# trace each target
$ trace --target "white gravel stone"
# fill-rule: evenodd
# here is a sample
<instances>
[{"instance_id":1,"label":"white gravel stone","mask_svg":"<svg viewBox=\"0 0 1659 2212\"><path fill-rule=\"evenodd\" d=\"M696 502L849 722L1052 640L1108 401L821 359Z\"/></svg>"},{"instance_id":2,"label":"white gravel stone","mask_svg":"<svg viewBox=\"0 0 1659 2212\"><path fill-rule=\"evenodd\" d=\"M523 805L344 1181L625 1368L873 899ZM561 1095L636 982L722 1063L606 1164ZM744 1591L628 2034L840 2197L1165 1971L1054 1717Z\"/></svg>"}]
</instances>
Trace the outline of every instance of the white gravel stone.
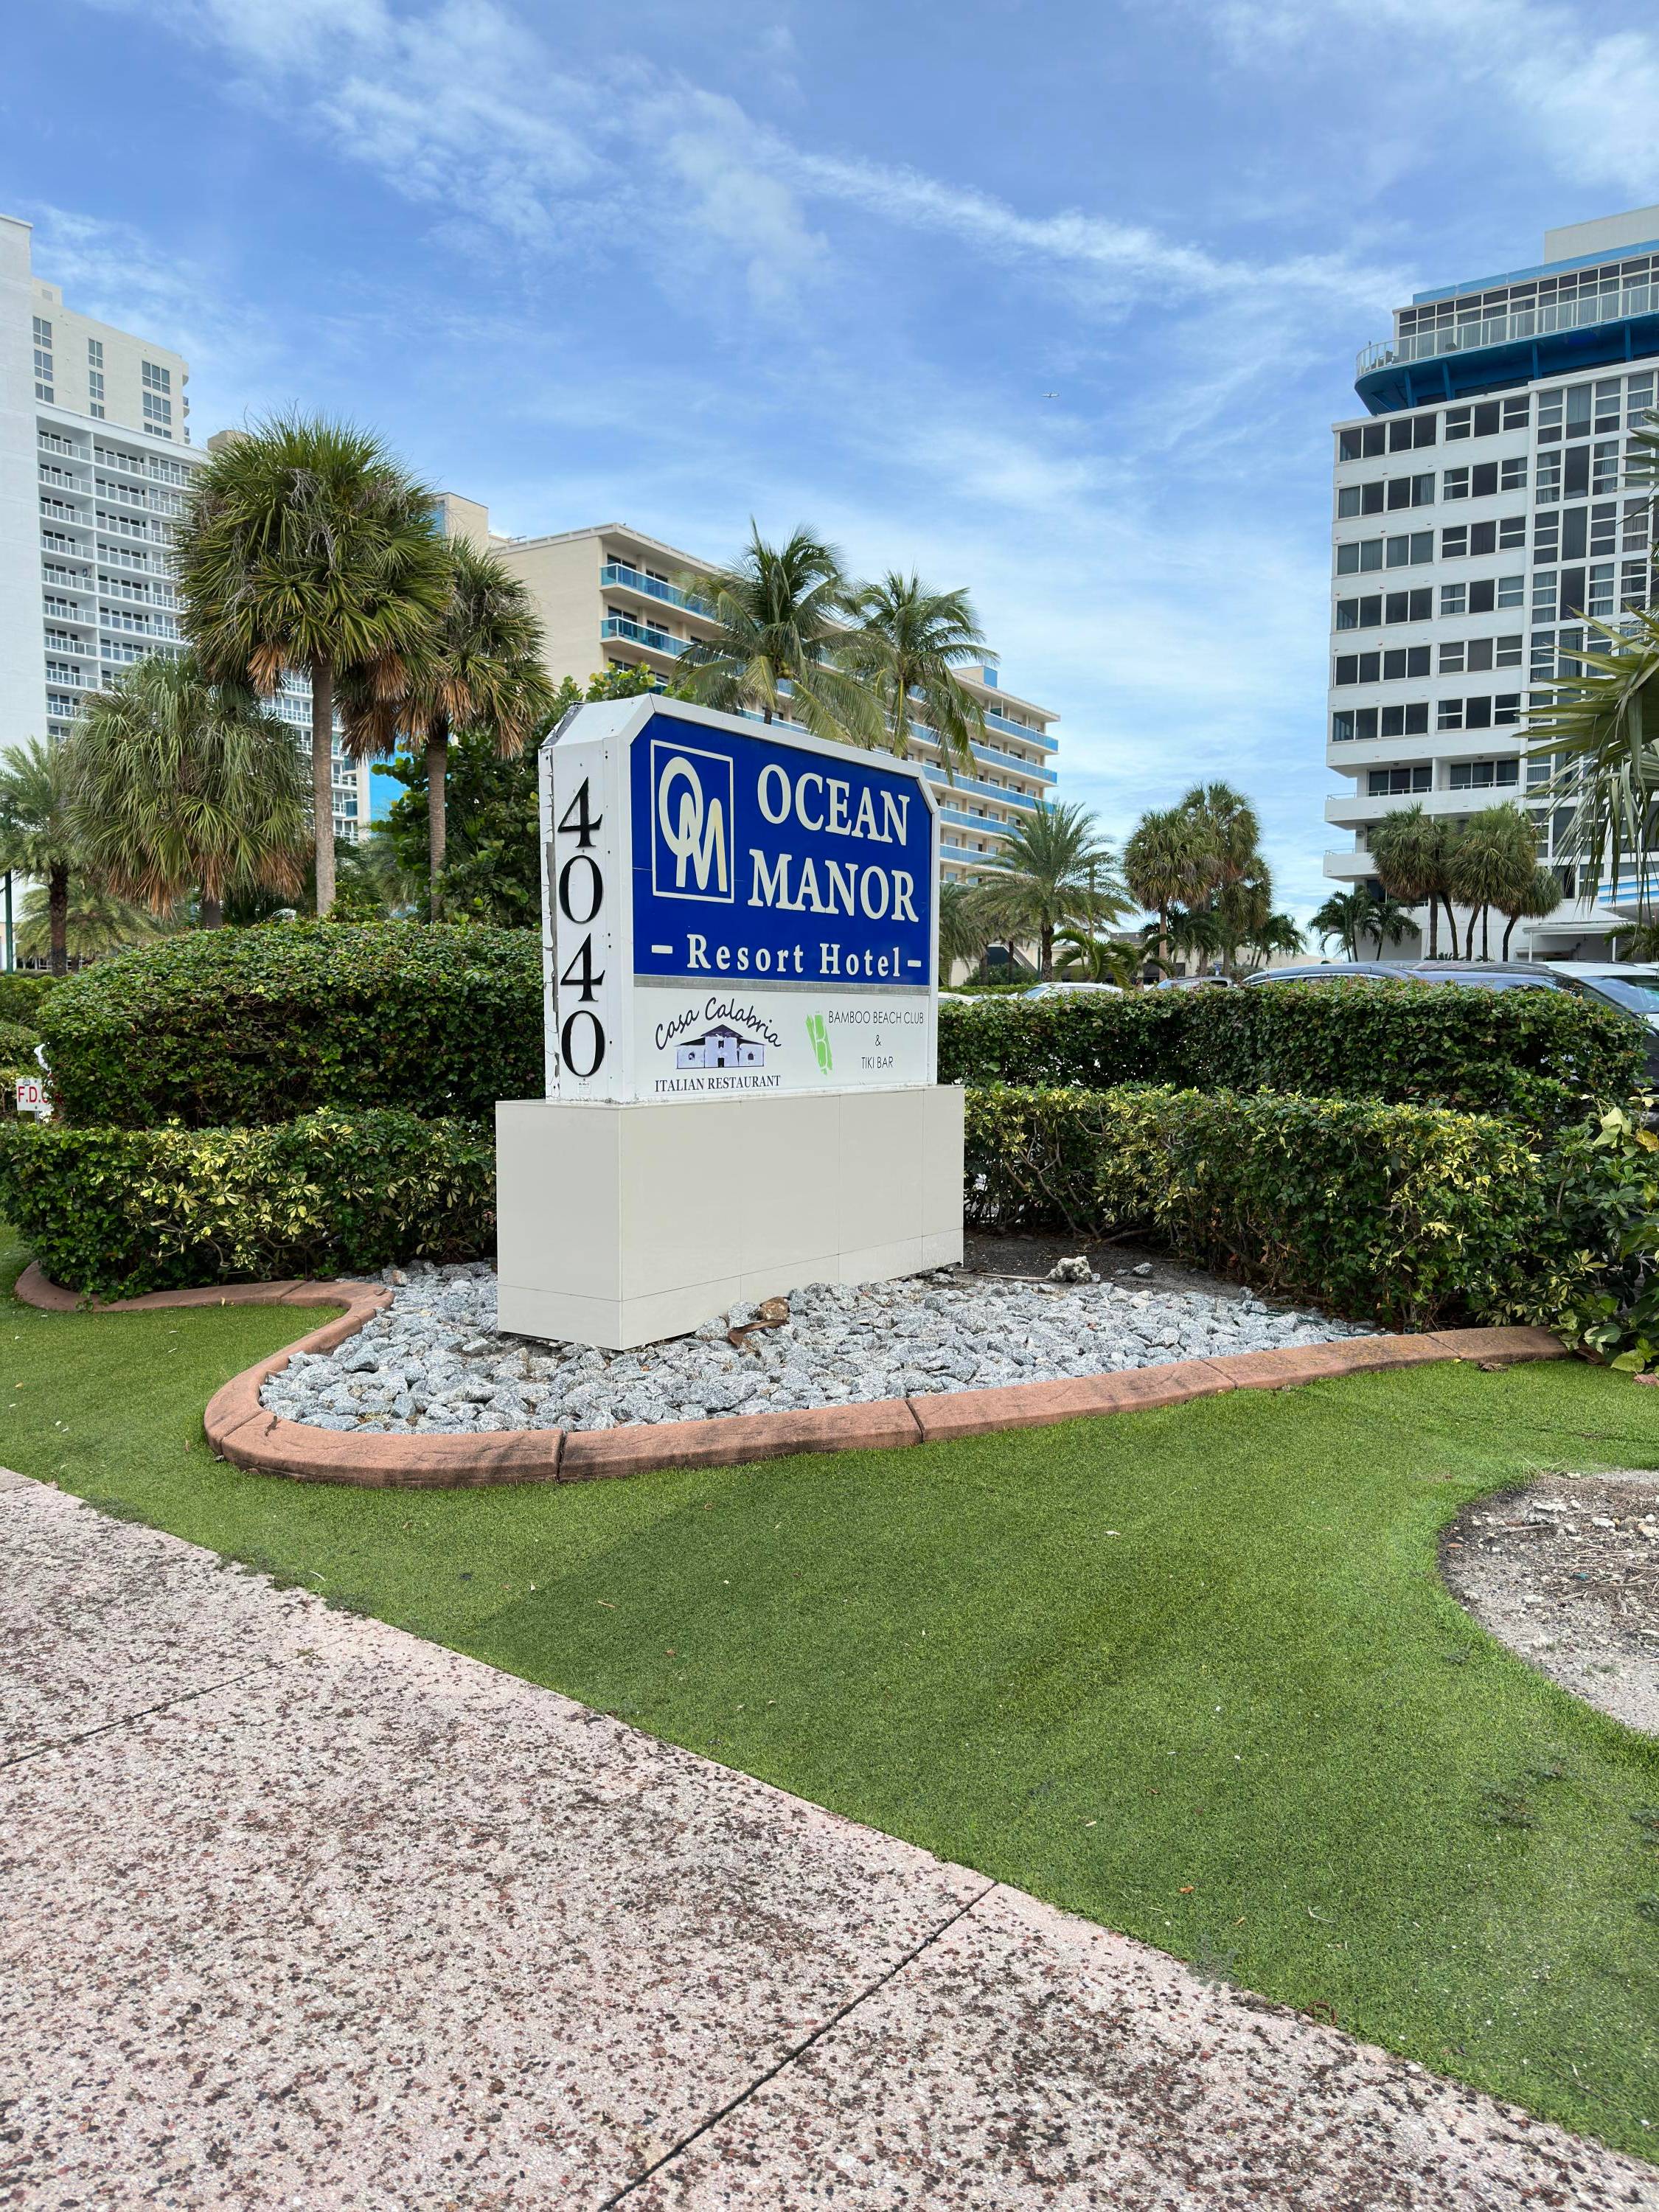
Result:
<instances>
[{"instance_id":1,"label":"white gravel stone","mask_svg":"<svg viewBox=\"0 0 1659 2212\"><path fill-rule=\"evenodd\" d=\"M1371 1332L1306 1309L1277 1308L1255 1297L1156 1291L1133 1278L1103 1283L1038 1283L946 1270L862 1286L811 1285L789 1293L790 1320L778 1328L756 1328L741 1351L727 1342L726 1329L755 1316L752 1304L710 1317L692 1334L614 1355L577 1343L544 1343L496 1334L495 1272L485 1263L385 1271L394 1303L332 1354L298 1354L264 1386L262 1404L276 1415L321 1426L466 1433L534 1426L584 1430L775 1411L1115 1371L1188 1358L1325 1341Z\"/></svg>"}]
</instances>

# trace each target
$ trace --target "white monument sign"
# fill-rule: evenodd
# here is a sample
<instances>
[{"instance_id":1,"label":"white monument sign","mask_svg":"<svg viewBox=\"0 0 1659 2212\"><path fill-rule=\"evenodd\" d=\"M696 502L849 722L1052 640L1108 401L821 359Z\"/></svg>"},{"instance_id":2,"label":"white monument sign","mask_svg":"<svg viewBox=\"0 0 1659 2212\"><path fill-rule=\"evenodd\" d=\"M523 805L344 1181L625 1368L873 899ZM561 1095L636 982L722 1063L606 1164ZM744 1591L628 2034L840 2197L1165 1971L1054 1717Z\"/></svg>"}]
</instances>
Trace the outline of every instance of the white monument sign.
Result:
<instances>
[{"instance_id":1,"label":"white monument sign","mask_svg":"<svg viewBox=\"0 0 1659 2212\"><path fill-rule=\"evenodd\" d=\"M577 708L543 750L541 769L547 1098L499 1107L501 1325L505 1328L609 1345L635 1344L692 1327L734 1299L779 1292L806 1279L865 1280L961 1258L962 1097L936 1076L938 824L935 797L919 764L649 696Z\"/></svg>"}]
</instances>

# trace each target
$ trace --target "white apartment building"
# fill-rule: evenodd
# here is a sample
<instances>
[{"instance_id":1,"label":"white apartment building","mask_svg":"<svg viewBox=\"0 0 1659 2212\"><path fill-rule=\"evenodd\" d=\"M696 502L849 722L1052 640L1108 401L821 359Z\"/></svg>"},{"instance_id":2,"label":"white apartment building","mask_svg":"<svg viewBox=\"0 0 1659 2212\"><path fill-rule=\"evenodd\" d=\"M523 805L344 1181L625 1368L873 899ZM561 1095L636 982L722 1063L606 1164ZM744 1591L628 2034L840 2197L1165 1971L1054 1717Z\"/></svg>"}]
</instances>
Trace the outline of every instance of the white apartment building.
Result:
<instances>
[{"instance_id":1,"label":"white apartment building","mask_svg":"<svg viewBox=\"0 0 1659 2212\"><path fill-rule=\"evenodd\" d=\"M1327 801L1327 820L1353 836L1351 846L1326 853L1325 873L1343 882L1372 879L1367 838L1382 816L1411 803L1455 818L1507 799L1528 806L1542 858L1557 866L1567 897L1548 921L1516 926L1511 955L1601 957L1620 919L1620 886L1604 882L1595 900L1580 896L1565 840L1571 807L1541 801L1552 763L1526 759L1525 718L1533 684L1578 672L1570 652L1597 639L1585 623L1648 606L1653 589L1649 500L1625 489L1630 433L1659 404L1659 206L1548 232L1539 265L1420 294L1395 314L1395 336L1361 352L1356 390L1368 413L1335 426L1328 763L1351 787ZM1419 934L1382 957L1415 958L1427 945L1425 921Z\"/></svg>"},{"instance_id":2,"label":"white apartment building","mask_svg":"<svg viewBox=\"0 0 1659 2212\"><path fill-rule=\"evenodd\" d=\"M60 289L33 273L29 224L0 215L0 750L35 738L66 736L84 699L147 653L182 652L171 564L173 532L191 476L206 458L189 440L188 366L180 356L154 342L92 320L65 307ZM368 769L336 752L334 788L336 834L349 839L368 818ZM309 686L289 678L273 705L309 747Z\"/></svg>"},{"instance_id":3,"label":"white apartment building","mask_svg":"<svg viewBox=\"0 0 1659 2212\"><path fill-rule=\"evenodd\" d=\"M682 587L685 578L708 573L712 563L621 525L601 526L544 536L509 538L490 533L487 508L447 494L441 503L441 527L495 550L528 586L545 629L547 665L556 684L568 677L582 684L608 664L645 666L665 683L672 682L678 659L692 641L714 631L699 599ZM913 723L915 747L941 789L941 866L945 879L971 876L990 865L1012 823L1054 787L1055 714L1004 689L996 658L988 653L981 664L957 672L986 716L986 739L975 748L975 773L946 777L930 731Z\"/></svg>"}]
</instances>

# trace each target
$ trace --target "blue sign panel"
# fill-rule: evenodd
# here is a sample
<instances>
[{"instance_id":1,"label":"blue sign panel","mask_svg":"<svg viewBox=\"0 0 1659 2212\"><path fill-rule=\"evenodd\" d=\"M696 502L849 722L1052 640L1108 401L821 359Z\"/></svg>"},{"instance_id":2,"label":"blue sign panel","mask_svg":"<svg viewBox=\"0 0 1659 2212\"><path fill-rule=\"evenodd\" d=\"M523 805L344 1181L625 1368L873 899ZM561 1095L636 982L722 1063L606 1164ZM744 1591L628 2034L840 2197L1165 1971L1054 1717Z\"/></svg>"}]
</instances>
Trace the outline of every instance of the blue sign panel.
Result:
<instances>
[{"instance_id":1,"label":"blue sign panel","mask_svg":"<svg viewBox=\"0 0 1659 2212\"><path fill-rule=\"evenodd\" d=\"M641 978L769 977L792 982L921 988L932 982L933 823L918 775L871 760L826 754L759 732L732 732L657 713L630 741L634 972Z\"/></svg>"}]
</instances>

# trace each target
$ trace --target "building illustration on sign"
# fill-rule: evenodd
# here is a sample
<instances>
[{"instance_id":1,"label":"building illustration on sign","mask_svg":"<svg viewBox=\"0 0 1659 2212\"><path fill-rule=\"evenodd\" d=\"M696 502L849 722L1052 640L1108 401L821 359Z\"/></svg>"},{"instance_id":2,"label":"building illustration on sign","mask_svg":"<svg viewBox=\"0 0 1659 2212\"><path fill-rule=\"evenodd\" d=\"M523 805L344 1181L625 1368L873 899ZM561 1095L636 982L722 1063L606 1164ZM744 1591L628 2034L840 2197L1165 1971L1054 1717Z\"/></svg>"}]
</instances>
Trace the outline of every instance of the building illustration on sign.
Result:
<instances>
[{"instance_id":1,"label":"building illustration on sign","mask_svg":"<svg viewBox=\"0 0 1659 2212\"><path fill-rule=\"evenodd\" d=\"M729 1068L760 1066L764 1064L765 1048L763 1043L747 1039L727 1024L716 1024L703 1035L689 1040L676 1048L676 1068Z\"/></svg>"}]
</instances>

